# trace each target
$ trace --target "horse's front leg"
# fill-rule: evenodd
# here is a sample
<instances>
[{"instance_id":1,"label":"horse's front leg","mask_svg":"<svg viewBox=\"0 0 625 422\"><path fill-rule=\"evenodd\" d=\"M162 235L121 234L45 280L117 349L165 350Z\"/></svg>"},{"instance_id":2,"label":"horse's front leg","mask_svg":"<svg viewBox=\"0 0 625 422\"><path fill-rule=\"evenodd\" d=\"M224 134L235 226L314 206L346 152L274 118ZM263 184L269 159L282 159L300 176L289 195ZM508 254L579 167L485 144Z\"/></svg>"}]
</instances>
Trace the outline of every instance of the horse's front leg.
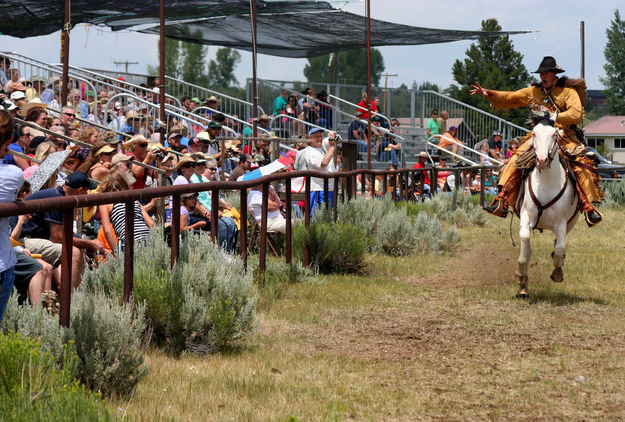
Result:
<instances>
[{"instance_id":1,"label":"horse's front leg","mask_svg":"<svg viewBox=\"0 0 625 422\"><path fill-rule=\"evenodd\" d=\"M562 268L564 264L565 251L566 225L567 224L563 222L557 226L554 231L555 235L554 250L552 254L554 269L551 275L551 279L555 282L563 282L563 272Z\"/></svg>"},{"instance_id":2,"label":"horse's front leg","mask_svg":"<svg viewBox=\"0 0 625 422\"><path fill-rule=\"evenodd\" d=\"M526 298L529 296L528 289L528 266L531 255L531 248L530 244L531 230L530 228L531 220L527 212L523 211L520 217L520 254L518 260L518 268L515 275L515 280L518 282L519 286L517 297L522 298Z\"/></svg>"}]
</instances>

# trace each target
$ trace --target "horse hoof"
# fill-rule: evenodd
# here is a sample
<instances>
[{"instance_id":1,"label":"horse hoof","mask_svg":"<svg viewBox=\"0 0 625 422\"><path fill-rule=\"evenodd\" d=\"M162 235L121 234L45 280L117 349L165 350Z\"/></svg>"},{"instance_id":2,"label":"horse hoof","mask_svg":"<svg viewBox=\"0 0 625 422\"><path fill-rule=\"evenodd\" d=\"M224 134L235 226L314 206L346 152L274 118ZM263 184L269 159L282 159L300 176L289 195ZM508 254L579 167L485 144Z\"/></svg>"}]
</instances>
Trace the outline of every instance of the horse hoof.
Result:
<instances>
[{"instance_id":1,"label":"horse hoof","mask_svg":"<svg viewBox=\"0 0 625 422\"><path fill-rule=\"evenodd\" d=\"M529 293L525 290L519 290L516 296L517 298L526 299L529 297Z\"/></svg>"},{"instance_id":2,"label":"horse hoof","mask_svg":"<svg viewBox=\"0 0 625 422\"><path fill-rule=\"evenodd\" d=\"M559 282L557 283L563 282L564 278L563 276L563 272L561 268L557 268L555 269L554 269L550 277L555 282Z\"/></svg>"}]
</instances>

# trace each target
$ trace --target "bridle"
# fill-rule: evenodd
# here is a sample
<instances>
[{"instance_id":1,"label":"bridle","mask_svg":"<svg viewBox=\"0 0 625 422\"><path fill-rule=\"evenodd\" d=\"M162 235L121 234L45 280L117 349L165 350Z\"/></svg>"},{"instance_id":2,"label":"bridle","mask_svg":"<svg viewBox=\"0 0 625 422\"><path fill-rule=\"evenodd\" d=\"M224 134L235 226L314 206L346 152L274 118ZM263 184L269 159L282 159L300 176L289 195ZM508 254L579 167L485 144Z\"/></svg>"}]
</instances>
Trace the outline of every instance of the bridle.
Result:
<instances>
[{"instance_id":1,"label":"bridle","mask_svg":"<svg viewBox=\"0 0 625 422\"><path fill-rule=\"evenodd\" d=\"M551 147L547 155L548 161L547 167L550 168L552 162L554 158L560 149L559 143L558 142L558 138L561 138L561 136L557 130L555 130L555 138L553 147ZM539 171L540 173L540 169L538 169Z\"/></svg>"}]
</instances>

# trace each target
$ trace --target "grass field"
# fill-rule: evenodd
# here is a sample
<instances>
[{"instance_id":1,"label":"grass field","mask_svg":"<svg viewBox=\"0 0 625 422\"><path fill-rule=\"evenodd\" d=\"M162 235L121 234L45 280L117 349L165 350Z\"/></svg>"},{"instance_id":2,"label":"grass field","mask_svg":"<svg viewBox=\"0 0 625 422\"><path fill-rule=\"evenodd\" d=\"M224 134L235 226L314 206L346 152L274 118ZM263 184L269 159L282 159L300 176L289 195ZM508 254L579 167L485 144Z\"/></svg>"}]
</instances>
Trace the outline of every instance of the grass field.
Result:
<instances>
[{"instance_id":1,"label":"grass field","mask_svg":"<svg viewBox=\"0 0 625 422\"><path fill-rule=\"evenodd\" d=\"M146 353L151 372L128 401L110 403L116 413L141 420L244 420L255 421L366 420L590 420L625 419L625 287L623 283L625 226L621 210L606 210L604 222L591 230L580 222L567 241L564 284L550 282L552 233L533 233L533 254L530 266L530 299L517 300L513 275L519 250L511 245L507 220L490 217L488 226L463 229L464 244L457 256L371 257L368 276L325 276L319 284L303 283L283 286L278 299L264 296L258 315L258 330L245 344L225 354L204 357L186 356L176 359L155 351ZM518 220L514 219L513 235L518 245Z\"/></svg>"}]
</instances>

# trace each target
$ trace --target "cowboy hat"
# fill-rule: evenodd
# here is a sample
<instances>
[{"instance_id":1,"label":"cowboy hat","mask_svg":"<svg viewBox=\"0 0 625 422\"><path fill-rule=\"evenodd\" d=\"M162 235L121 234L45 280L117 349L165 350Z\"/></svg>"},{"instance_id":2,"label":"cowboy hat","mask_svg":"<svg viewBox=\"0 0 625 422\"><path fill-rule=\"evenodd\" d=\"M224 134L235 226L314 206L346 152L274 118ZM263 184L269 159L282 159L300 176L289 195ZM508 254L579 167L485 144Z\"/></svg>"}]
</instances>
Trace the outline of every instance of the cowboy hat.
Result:
<instances>
[{"instance_id":1,"label":"cowboy hat","mask_svg":"<svg viewBox=\"0 0 625 422\"><path fill-rule=\"evenodd\" d=\"M216 96L212 95L204 100L204 104L206 104L212 101L214 101L219 105L221 104L221 100L219 100Z\"/></svg>"},{"instance_id":2,"label":"cowboy hat","mask_svg":"<svg viewBox=\"0 0 625 422\"><path fill-rule=\"evenodd\" d=\"M177 173L180 168L180 167L186 163L196 163L196 160L189 155L183 155L179 160L174 169Z\"/></svg>"},{"instance_id":3,"label":"cowboy hat","mask_svg":"<svg viewBox=\"0 0 625 422\"><path fill-rule=\"evenodd\" d=\"M40 98L35 98L30 101L21 107L21 114L24 118L25 117L27 116L29 111L34 108L40 108L45 109L47 108L47 104L41 102Z\"/></svg>"},{"instance_id":4,"label":"cowboy hat","mask_svg":"<svg viewBox=\"0 0 625 422\"><path fill-rule=\"evenodd\" d=\"M426 152L425 151L421 151L418 155L419 158L424 157L422 158L427 158L428 156Z\"/></svg>"},{"instance_id":5,"label":"cowboy hat","mask_svg":"<svg viewBox=\"0 0 625 422\"><path fill-rule=\"evenodd\" d=\"M558 66L554 57L550 56L545 56L541 62L537 70L532 73L539 73L549 71L554 71L557 73L561 73L565 72L565 70Z\"/></svg>"},{"instance_id":6,"label":"cowboy hat","mask_svg":"<svg viewBox=\"0 0 625 422\"><path fill-rule=\"evenodd\" d=\"M211 140L210 136L209 135L206 131L201 131L196 134L196 138L203 142L214 142L214 140Z\"/></svg>"},{"instance_id":7,"label":"cowboy hat","mask_svg":"<svg viewBox=\"0 0 625 422\"><path fill-rule=\"evenodd\" d=\"M268 116L269 115L263 114L258 118L258 121L268 121L270 120Z\"/></svg>"},{"instance_id":8,"label":"cowboy hat","mask_svg":"<svg viewBox=\"0 0 625 422\"><path fill-rule=\"evenodd\" d=\"M191 156L196 162L198 164L202 164L207 162L207 158L206 157L203 153L199 152L195 152L197 153L192 153Z\"/></svg>"},{"instance_id":9,"label":"cowboy hat","mask_svg":"<svg viewBox=\"0 0 625 422\"><path fill-rule=\"evenodd\" d=\"M132 150L132 149L136 144L143 143L148 143L148 140L142 135L135 135L127 141L123 143L124 148L126 148L126 150Z\"/></svg>"}]
</instances>

